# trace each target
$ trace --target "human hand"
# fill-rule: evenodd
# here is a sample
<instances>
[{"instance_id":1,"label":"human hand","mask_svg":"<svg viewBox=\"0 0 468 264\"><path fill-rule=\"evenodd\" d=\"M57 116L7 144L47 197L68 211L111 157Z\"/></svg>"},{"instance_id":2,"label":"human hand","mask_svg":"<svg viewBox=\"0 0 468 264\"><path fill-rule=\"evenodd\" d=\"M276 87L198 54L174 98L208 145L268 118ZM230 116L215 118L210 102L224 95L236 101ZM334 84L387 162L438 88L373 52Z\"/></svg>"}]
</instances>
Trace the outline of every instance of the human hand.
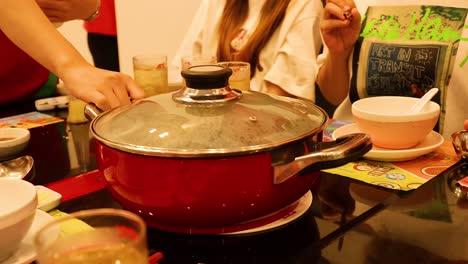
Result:
<instances>
[{"instance_id":1,"label":"human hand","mask_svg":"<svg viewBox=\"0 0 468 264\"><path fill-rule=\"evenodd\" d=\"M88 64L71 67L65 71L59 76L62 80L65 86L70 92L74 96L88 103L93 103L103 110L107 110L121 105L130 104L130 99L139 99L144 97L144 92L133 80L130 76L117 72L109 71L96 68Z\"/></svg>"},{"instance_id":2,"label":"human hand","mask_svg":"<svg viewBox=\"0 0 468 264\"><path fill-rule=\"evenodd\" d=\"M324 13L320 25L321 30L324 41L330 51L330 54L339 55L344 55L346 56L350 54L359 36L361 25L361 17L353 0L328 0L324 8Z\"/></svg>"},{"instance_id":3,"label":"human hand","mask_svg":"<svg viewBox=\"0 0 468 264\"><path fill-rule=\"evenodd\" d=\"M36 0L36 2L51 22L63 22L71 20L80 19L86 19L92 15L100 6L100 0Z\"/></svg>"},{"instance_id":4,"label":"human hand","mask_svg":"<svg viewBox=\"0 0 468 264\"><path fill-rule=\"evenodd\" d=\"M468 120L467 118L464 122L464 130L468 130Z\"/></svg>"}]
</instances>

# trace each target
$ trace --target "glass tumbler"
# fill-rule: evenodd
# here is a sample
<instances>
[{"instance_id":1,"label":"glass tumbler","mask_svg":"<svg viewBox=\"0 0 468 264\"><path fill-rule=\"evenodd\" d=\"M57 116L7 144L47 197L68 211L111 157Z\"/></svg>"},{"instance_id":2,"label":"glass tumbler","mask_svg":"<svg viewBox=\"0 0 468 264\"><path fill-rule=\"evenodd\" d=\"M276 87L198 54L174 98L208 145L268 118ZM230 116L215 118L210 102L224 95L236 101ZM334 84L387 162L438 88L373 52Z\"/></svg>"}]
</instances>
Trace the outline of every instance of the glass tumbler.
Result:
<instances>
[{"instance_id":1,"label":"glass tumbler","mask_svg":"<svg viewBox=\"0 0 468 264\"><path fill-rule=\"evenodd\" d=\"M234 61L227 61L225 62L219 62L218 65L221 65L225 67L229 67L232 71L233 72L229 79L229 87L241 90L246 91L250 90L250 65L248 62Z\"/></svg>"},{"instance_id":2,"label":"glass tumbler","mask_svg":"<svg viewBox=\"0 0 468 264\"><path fill-rule=\"evenodd\" d=\"M181 58L181 70L184 70L188 68L188 67L200 65L206 65L215 64L217 61L215 56L205 56L201 55L199 56L185 56Z\"/></svg>"},{"instance_id":3,"label":"glass tumbler","mask_svg":"<svg viewBox=\"0 0 468 264\"><path fill-rule=\"evenodd\" d=\"M146 237L146 226L143 220L135 214L124 210L106 208L104 209L98 209L86 210L59 217L39 230L35 237L34 241L37 253L37 261L41 264L107 263L134 264L148 264L148 253Z\"/></svg>"},{"instance_id":4,"label":"glass tumbler","mask_svg":"<svg viewBox=\"0 0 468 264\"><path fill-rule=\"evenodd\" d=\"M139 55L133 57L133 63L134 79L137 84L144 90L146 97L169 92L168 83L168 75L167 56L161 55Z\"/></svg>"}]
</instances>

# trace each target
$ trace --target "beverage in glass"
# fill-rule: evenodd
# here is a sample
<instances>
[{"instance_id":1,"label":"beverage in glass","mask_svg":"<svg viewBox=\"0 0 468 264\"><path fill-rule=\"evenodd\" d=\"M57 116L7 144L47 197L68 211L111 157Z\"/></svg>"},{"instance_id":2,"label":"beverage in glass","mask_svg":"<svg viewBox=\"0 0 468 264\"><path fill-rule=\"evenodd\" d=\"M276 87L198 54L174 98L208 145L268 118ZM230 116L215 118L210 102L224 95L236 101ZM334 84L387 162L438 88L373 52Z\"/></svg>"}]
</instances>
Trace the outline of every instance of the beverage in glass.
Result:
<instances>
[{"instance_id":1,"label":"beverage in glass","mask_svg":"<svg viewBox=\"0 0 468 264\"><path fill-rule=\"evenodd\" d=\"M37 261L41 264L64 264L87 263L93 263L148 264L148 251L146 241L146 227L142 219L138 216L130 212L122 210L106 208L80 211L72 214L57 218L52 222L46 225L38 231L34 240L37 252Z\"/></svg>"},{"instance_id":2,"label":"beverage in glass","mask_svg":"<svg viewBox=\"0 0 468 264\"><path fill-rule=\"evenodd\" d=\"M158 94L165 93L169 92L168 83L168 75L167 56L160 56L141 55L133 57L133 63L134 77L135 81L145 92L145 96L150 96Z\"/></svg>"},{"instance_id":3,"label":"beverage in glass","mask_svg":"<svg viewBox=\"0 0 468 264\"><path fill-rule=\"evenodd\" d=\"M183 70L189 67L193 66L202 65L206 65L215 64L217 61L215 56L205 56L201 55L199 56L185 56L181 58L181 69Z\"/></svg>"},{"instance_id":4,"label":"beverage in glass","mask_svg":"<svg viewBox=\"0 0 468 264\"><path fill-rule=\"evenodd\" d=\"M232 71L233 72L229 79L229 84L231 88L247 91L250 89L250 64L246 62L236 61L230 61L226 62L221 62L217 64L225 67L229 67Z\"/></svg>"},{"instance_id":5,"label":"beverage in glass","mask_svg":"<svg viewBox=\"0 0 468 264\"><path fill-rule=\"evenodd\" d=\"M84 109L87 103L73 96L69 96L68 113L67 122L72 124L87 123L89 120L86 118Z\"/></svg>"}]
</instances>

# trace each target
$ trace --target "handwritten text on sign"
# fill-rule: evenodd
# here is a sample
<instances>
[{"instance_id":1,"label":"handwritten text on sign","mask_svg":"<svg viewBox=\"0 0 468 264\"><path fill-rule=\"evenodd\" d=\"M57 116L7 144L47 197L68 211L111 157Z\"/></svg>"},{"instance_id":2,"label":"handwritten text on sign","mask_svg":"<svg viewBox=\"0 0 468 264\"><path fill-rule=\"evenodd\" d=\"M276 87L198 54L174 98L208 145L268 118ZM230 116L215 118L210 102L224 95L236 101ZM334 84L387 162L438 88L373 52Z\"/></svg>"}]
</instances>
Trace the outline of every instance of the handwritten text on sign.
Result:
<instances>
[{"instance_id":1,"label":"handwritten text on sign","mask_svg":"<svg viewBox=\"0 0 468 264\"><path fill-rule=\"evenodd\" d=\"M430 18L432 8L427 8L422 17L419 16L415 13L413 14L410 26L402 33L400 30L400 26L397 20L392 16L375 19L368 21L361 33L361 37L377 37L383 40L407 40L411 39L416 40L429 40L450 42L459 41L468 41L468 37L462 37L458 30L445 25L439 17ZM458 66L463 67L468 61L468 55ZM468 24L463 27L468 30ZM363 22L366 17L363 16Z\"/></svg>"},{"instance_id":2,"label":"handwritten text on sign","mask_svg":"<svg viewBox=\"0 0 468 264\"><path fill-rule=\"evenodd\" d=\"M393 45L373 43L370 50L368 64L367 79L369 83L368 88L369 95L375 95L384 93L388 95L398 94L403 95L410 95L408 89L415 80L419 80L419 85L423 87L433 87L437 80L437 64L441 53L445 52L443 47L436 45L413 46L399 45Z\"/></svg>"}]
</instances>

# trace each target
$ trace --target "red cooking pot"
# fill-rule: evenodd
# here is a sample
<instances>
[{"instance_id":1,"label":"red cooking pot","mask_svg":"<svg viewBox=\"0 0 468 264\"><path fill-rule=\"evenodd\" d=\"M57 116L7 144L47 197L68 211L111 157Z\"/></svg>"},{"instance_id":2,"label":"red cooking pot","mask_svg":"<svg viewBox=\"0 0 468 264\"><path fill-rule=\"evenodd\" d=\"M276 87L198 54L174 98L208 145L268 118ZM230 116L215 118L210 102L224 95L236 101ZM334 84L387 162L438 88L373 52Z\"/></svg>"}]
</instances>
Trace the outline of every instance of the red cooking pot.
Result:
<instances>
[{"instance_id":1,"label":"red cooking pot","mask_svg":"<svg viewBox=\"0 0 468 264\"><path fill-rule=\"evenodd\" d=\"M98 166L108 183L108 188L115 199L126 209L140 214L150 227L179 232L194 232L197 228L220 227L247 221L270 214L293 203L312 188L318 177L319 169L334 167L356 159L365 154L372 146L370 139L366 134L356 134L330 142L319 142L328 120L327 114L320 108L308 101L253 92L243 92L230 88L227 83L231 70L221 66L207 65L192 67L182 72L187 86L177 92L157 95L102 113L96 113L92 106L88 105L85 110L93 118L90 131L97 140L97 152Z\"/></svg>"}]
</instances>

